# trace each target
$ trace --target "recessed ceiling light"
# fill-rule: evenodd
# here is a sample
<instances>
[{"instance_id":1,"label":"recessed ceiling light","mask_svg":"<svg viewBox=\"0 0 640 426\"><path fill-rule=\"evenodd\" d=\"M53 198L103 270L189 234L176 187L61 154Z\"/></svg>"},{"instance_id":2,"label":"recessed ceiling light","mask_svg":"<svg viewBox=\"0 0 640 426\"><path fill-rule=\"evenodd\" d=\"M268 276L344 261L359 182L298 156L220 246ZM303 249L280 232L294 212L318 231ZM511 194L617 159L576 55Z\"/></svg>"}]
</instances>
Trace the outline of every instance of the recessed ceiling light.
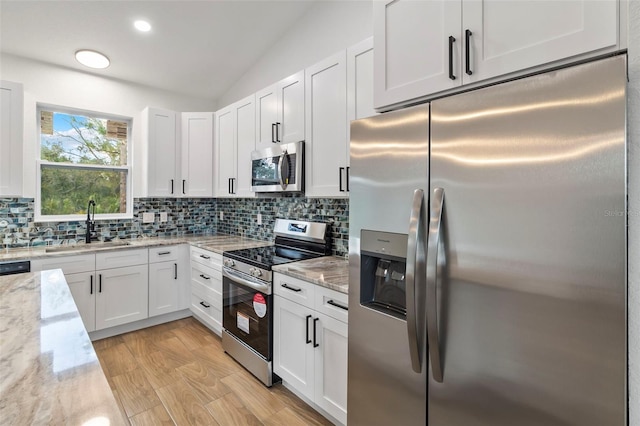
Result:
<instances>
[{"instance_id":1,"label":"recessed ceiling light","mask_svg":"<svg viewBox=\"0 0 640 426\"><path fill-rule=\"evenodd\" d=\"M138 20L134 22L134 25L136 29L142 32L147 32L151 30L151 26L149 22L142 20Z\"/></svg>"},{"instance_id":2,"label":"recessed ceiling light","mask_svg":"<svg viewBox=\"0 0 640 426\"><path fill-rule=\"evenodd\" d=\"M91 68L102 69L107 68L110 64L109 59L104 55L96 51L88 50L78 50L75 55L77 60L82 64L86 66Z\"/></svg>"}]
</instances>

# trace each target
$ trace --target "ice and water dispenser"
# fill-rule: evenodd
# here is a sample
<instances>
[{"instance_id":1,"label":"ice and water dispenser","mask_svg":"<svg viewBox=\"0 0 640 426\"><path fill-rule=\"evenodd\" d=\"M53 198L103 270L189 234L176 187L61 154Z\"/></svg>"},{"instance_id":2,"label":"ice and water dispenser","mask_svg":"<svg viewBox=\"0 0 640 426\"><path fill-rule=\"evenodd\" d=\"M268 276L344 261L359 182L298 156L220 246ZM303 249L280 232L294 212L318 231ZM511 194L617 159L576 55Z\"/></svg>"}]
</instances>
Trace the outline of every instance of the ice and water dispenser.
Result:
<instances>
[{"instance_id":1,"label":"ice and water dispenser","mask_svg":"<svg viewBox=\"0 0 640 426\"><path fill-rule=\"evenodd\" d=\"M408 235L403 234L366 230L361 230L361 240L360 303L364 306L404 320L406 316L406 306L405 277Z\"/></svg>"}]
</instances>

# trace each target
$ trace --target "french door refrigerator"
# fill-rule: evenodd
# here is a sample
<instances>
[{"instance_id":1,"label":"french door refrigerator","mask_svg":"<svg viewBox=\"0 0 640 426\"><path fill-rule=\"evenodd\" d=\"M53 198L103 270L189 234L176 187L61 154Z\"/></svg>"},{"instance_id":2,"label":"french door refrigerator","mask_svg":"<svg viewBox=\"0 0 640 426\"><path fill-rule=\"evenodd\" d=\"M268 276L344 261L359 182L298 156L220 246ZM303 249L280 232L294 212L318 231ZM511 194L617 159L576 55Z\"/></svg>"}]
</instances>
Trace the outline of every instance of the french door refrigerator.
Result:
<instances>
[{"instance_id":1,"label":"french door refrigerator","mask_svg":"<svg viewBox=\"0 0 640 426\"><path fill-rule=\"evenodd\" d=\"M425 104L352 122L351 126L349 347L348 380L348 426L373 425L492 426L564 425L591 426L626 425L626 56L615 56L452 96Z\"/></svg>"}]
</instances>

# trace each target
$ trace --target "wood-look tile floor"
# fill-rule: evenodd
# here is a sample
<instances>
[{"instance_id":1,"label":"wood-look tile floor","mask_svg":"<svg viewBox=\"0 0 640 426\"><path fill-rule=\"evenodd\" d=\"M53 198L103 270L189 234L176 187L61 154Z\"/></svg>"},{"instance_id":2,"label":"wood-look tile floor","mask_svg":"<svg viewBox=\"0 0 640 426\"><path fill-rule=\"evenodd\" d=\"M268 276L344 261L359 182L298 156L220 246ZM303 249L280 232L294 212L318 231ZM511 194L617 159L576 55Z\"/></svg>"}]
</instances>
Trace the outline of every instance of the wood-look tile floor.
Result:
<instances>
[{"instance_id":1,"label":"wood-look tile floor","mask_svg":"<svg viewBox=\"0 0 640 426\"><path fill-rule=\"evenodd\" d=\"M330 425L332 424L279 383L268 389L223 351L220 338L192 317L93 342L99 360L123 414L132 425L269 425Z\"/></svg>"}]
</instances>

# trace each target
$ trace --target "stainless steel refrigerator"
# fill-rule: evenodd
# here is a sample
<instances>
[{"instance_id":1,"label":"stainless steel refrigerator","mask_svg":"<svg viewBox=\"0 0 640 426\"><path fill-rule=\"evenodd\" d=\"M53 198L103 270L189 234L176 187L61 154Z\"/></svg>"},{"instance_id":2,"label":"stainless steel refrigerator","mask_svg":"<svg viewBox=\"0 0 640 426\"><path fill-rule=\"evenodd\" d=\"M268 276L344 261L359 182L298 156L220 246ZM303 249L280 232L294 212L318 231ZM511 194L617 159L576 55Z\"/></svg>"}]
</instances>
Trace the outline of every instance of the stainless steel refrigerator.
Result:
<instances>
[{"instance_id":1,"label":"stainless steel refrigerator","mask_svg":"<svg viewBox=\"0 0 640 426\"><path fill-rule=\"evenodd\" d=\"M433 102L352 122L351 126L349 346L348 381L348 426L375 425L481 426L626 425L626 378L626 56L616 56L439 99Z\"/></svg>"}]
</instances>

